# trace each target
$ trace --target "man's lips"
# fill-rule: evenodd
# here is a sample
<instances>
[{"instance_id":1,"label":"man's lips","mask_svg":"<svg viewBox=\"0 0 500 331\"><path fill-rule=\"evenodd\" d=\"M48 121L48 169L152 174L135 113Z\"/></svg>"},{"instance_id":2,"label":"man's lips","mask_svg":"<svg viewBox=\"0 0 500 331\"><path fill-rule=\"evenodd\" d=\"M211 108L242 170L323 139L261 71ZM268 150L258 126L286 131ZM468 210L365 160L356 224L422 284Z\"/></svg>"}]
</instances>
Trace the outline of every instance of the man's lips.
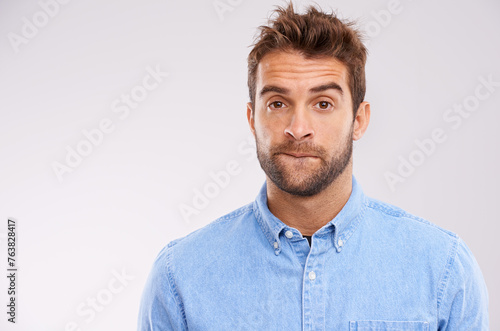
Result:
<instances>
[{"instance_id":1,"label":"man's lips","mask_svg":"<svg viewBox=\"0 0 500 331\"><path fill-rule=\"evenodd\" d=\"M298 158L309 157L318 157L312 154L302 153L292 153L288 152L286 153L281 153L283 154L291 156Z\"/></svg>"}]
</instances>

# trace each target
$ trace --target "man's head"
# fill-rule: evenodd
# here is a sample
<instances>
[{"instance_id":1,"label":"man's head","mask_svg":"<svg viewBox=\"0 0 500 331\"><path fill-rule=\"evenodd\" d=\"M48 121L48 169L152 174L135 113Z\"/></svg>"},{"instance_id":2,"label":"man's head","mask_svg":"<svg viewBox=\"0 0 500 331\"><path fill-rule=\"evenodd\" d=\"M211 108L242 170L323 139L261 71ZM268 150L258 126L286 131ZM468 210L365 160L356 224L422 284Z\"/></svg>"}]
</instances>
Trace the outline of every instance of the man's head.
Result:
<instances>
[{"instance_id":1,"label":"man's head","mask_svg":"<svg viewBox=\"0 0 500 331\"><path fill-rule=\"evenodd\" d=\"M368 103L363 101L365 91L364 74L364 64L366 60L366 51L355 32L332 16L322 13L311 7L306 15L295 14L291 5L286 9L278 9L279 16L272 22L271 27L262 27L261 39L249 55L249 82L251 101L247 106L247 117L257 143L257 154L262 167L271 182L281 190L297 196L312 196L322 191L342 175L348 176L352 168L352 141L361 138L367 128L370 112Z\"/></svg>"}]
</instances>

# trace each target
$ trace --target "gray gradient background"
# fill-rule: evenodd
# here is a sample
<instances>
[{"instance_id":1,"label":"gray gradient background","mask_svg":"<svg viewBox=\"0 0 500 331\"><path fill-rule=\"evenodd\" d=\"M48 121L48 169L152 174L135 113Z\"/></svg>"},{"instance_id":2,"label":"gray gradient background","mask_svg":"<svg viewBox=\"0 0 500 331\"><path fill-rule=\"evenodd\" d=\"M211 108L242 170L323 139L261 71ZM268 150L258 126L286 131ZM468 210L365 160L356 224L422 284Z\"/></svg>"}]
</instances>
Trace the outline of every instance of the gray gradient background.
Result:
<instances>
[{"instance_id":1,"label":"gray gradient background","mask_svg":"<svg viewBox=\"0 0 500 331\"><path fill-rule=\"evenodd\" d=\"M257 25L264 24L273 6L283 2L220 0L233 8L219 17L212 1L72 1L59 7L59 12L16 53L8 40L8 33L21 34L24 16L29 20L41 9L37 1L0 0L0 268L6 272L6 226L8 216L18 220L18 323L13 326L6 322L5 307L0 312L1 330L62 330L73 321L83 330L135 330L140 295L155 256L165 244L254 199L265 178L255 157L247 155L250 133L246 120L246 57ZM500 81L499 2L491 0L467 1L400 0L401 13L392 16L390 23L371 33L367 71L367 97L372 109L371 123L363 139L355 144L354 173L367 195L392 203L460 235L472 250L481 267L489 289L491 312L500 311L500 274L498 240L499 165L499 87L456 129L442 118L445 111L473 94L481 76L493 75L493 81ZM406 158L417 148L413 140L428 138L434 128L443 128L448 138L393 192L384 178L384 172L397 170L399 156ZM84 137L81 130L95 129L103 118L110 118L116 126L78 167L58 180L52 169L53 162L64 162L67 145L74 148ZM223 170L231 159L237 161L241 171L187 224L178 210L181 204L191 204L195 189L201 190L212 180L209 173ZM112 102L142 82L147 67L158 66L170 75L123 121L112 110ZM390 1L316 1L324 8L337 8L340 16L360 19L361 26L372 27L377 21L372 13L387 9ZM115 270L134 276L91 321L76 310L90 297L104 296ZM7 277L0 277L0 303L7 303ZM490 312L491 330L500 330L500 316Z\"/></svg>"}]
</instances>

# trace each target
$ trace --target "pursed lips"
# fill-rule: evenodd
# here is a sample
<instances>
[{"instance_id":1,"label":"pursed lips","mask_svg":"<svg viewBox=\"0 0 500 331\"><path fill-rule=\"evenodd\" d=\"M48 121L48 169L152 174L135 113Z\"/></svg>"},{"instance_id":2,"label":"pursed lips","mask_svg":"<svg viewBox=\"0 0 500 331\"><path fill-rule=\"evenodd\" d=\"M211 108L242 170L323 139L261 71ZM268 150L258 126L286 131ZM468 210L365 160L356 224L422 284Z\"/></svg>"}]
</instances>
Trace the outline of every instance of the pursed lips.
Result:
<instances>
[{"instance_id":1,"label":"pursed lips","mask_svg":"<svg viewBox=\"0 0 500 331\"><path fill-rule=\"evenodd\" d=\"M295 157L297 158L312 157L316 158L317 156L311 154L303 153L281 153L283 154Z\"/></svg>"}]
</instances>

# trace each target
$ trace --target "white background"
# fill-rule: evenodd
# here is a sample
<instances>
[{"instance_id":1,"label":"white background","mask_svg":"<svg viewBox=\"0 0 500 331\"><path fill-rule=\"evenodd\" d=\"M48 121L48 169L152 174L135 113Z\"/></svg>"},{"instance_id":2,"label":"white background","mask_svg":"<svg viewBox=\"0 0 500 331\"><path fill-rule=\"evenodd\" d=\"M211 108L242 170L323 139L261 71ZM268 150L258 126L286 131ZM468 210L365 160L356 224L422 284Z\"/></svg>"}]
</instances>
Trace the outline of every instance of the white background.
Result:
<instances>
[{"instance_id":1,"label":"white background","mask_svg":"<svg viewBox=\"0 0 500 331\"><path fill-rule=\"evenodd\" d=\"M251 150L246 115L247 90L246 60L257 26L263 24L277 2L260 0L128 1L74 0L52 9L50 18L37 1L1 0L0 11L0 267L6 274L6 237L8 216L17 219L18 311L16 326L6 322L7 278L0 276L0 330L70 330L73 323L83 330L135 330L140 295L155 256L164 245L253 200L265 178ZM316 1L325 9L336 8L340 17L355 18L370 36L366 98L372 105L371 124L362 140L355 143L354 174L367 195L396 205L460 235L470 247L482 269L490 294L490 312L500 311L500 251L497 247L499 226L498 202L500 197L499 155L500 87L496 88L457 124L443 119L455 103L472 102L481 76L500 83L499 2L495 0L462 1L398 0L346 1ZM187 222L178 209L183 204L192 206L195 193L213 181L209 173L223 171L233 159L241 170ZM384 176L388 172L397 173L400 161L419 154L415 140L428 139L435 128L443 129L447 141L438 144L393 191ZM94 131L106 117L114 126L82 160L59 180L53 169L55 162L66 164L67 148L75 150L87 140L81 130ZM111 107L124 94L139 90L148 67L169 73L124 119ZM491 313L491 330L500 330L500 315ZM226 3L226 11L217 13L214 4ZM126 273L127 279L115 283L117 273ZM35 22L40 26L30 33L26 25ZM97 297L95 309L88 303Z\"/></svg>"}]
</instances>

